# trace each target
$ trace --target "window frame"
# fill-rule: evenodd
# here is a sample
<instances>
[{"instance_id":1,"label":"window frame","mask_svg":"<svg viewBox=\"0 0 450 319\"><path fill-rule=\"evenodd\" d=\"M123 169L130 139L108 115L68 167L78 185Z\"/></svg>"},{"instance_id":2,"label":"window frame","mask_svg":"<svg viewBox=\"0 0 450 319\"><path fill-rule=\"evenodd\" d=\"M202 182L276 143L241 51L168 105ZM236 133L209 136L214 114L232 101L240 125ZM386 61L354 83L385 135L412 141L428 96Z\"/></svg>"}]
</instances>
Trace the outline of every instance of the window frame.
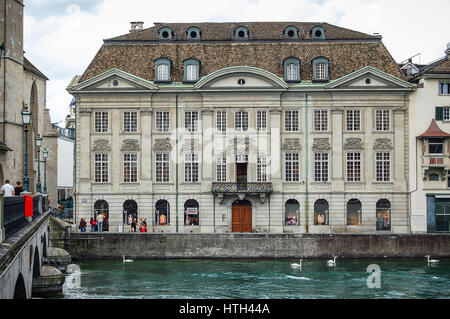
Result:
<instances>
[{"instance_id":1,"label":"window frame","mask_svg":"<svg viewBox=\"0 0 450 319\"><path fill-rule=\"evenodd\" d=\"M313 118L312 119L313 127L313 131L316 132L328 132L329 130L329 110L327 109L314 109L312 113ZM323 118L325 113L326 117L326 121L325 122ZM316 118L316 116L318 113L320 117ZM316 126L317 123L320 126ZM326 126L325 128L323 127Z\"/></svg>"},{"instance_id":2,"label":"window frame","mask_svg":"<svg viewBox=\"0 0 450 319\"><path fill-rule=\"evenodd\" d=\"M227 130L227 117L228 113L227 110L216 110L216 131L219 132L226 132ZM221 114L220 118L219 119L219 114Z\"/></svg>"},{"instance_id":3,"label":"window frame","mask_svg":"<svg viewBox=\"0 0 450 319\"><path fill-rule=\"evenodd\" d=\"M158 183L170 183L170 155L169 153L165 153L161 152L163 153L156 153L155 156L155 181ZM162 170L161 171L160 174L160 178L158 178L158 169ZM167 170L167 174L165 174L165 170ZM162 157L159 160L158 157ZM160 164L160 167L158 167L158 164Z\"/></svg>"},{"instance_id":4,"label":"window frame","mask_svg":"<svg viewBox=\"0 0 450 319\"><path fill-rule=\"evenodd\" d=\"M439 81L438 88L438 95L441 96L445 96L450 95L450 82L444 81Z\"/></svg>"},{"instance_id":5,"label":"window frame","mask_svg":"<svg viewBox=\"0 0 450 319\"><path fill-rule=\"evenodd\" d=\"M314 182L323 183L329 182L330 174L330 167L329 162L330 156L329 152L315 152L313 153L314 159L314 168L313 172L314 176ZM326 156L326 159L323 158Z\"/></svg>"},{"instance_id":6,"label":"window frame","mask_svg":"<svg viewBox=\"0 0 450 319\"><path fill-rule=\"evenodd\" d=\"M184 70L183 81L185 83L194 83L198 81L200 77L200 61L196 59L192 58L190 58L183 61L183 72ZM196 75L194 79L190 79L188 75L189 75L189 67L192 66L195 68L195 75Z\"/></svg>"},{"instance_id":7,"label":"window frame","mask_svg":"<svg viewBox=\"0 0 450 319\"><path fill-rule=\"evenodd\" d=\"M283 61L284 73L284 80L287 82L300 82L301 80L301 60L295 57L288 57ZM292 64L295 65L297 73L295 78L291 78L288 76L289 74L288 66Z\"/></svg>"},{"instance_id":8,"label":"window frame","mask_svg":"<svg viewBox=\"0 0 450 319\"><path fill-rule=\"evenodd\" d=\"M164 110L157 110L159 111L155 111L154 122L155 127L154 130L157 133L169 133L170 129L170 111ZM161 120L161 125L158 125L158 114L161 113L161 117L160 122ZM163 116L167 113L167 117Z\"/></svg>"},{"instance_id":9,"label":"window frame","mask_svg":"<svg viewBox=\"0 0 450 319\"><path fill-rule=\"evenodd\" d=\"M234 113L234 127L235 131L244 132L248 131L249 127L249 112L244 110L240 110L235 112ZM238 114L240 114L240 124L238 127L237 124ZM244 126L244 118L246 121L246 126ZM244 112L247 115L245 116L244 117ZM246 127L245 128L245 129L242 128Z\"/></svg>"},{"instance_id":10,"label":"window frame","mask_svg":"<svg viewBox=\"0 0 450 319\"><path fill-rule=\"evenodd\" d=\"M122 112L122 118L123 132L126 133L137 133L138 131L138 113L137 111L133 111L127 110ZM126 119L126 114L129 113L129 122L127 126ZM135 126L133 131L133 129L133 122L135 122ZM132 114L136 115L135 116L135 118L133 120Z\"/></svg>"},{"instance_id":11,"label":"window frame","mask_svg":"<svg viewBox=\"0 0 450 319\"><path fill-rule=\"evenodd\" d=\"M110 177L109 168L110 168L109 161L109 154L107 153L94 153L94 183L102 184L109 183L109 175ZM96 156L100 156L101 157L98 161ZM99 176L99 179L97 179L97 176ZM103 158L106 157L106 160ZM106 174L106 178L105 180L105 176ZM106 165L106 170L105 168Z\"/></svg>"},{"instance_id":12,"label":"window frame","mask_svg":"<svg viewBox=\"0 0 450 319\"><path fill-rule=\"evenodd\" d=\"M156 60L155 61L155 69L154 82L157 83L170 83L171 81L171 67L172 63L171 60L163 57ZM161 78L160 74L159 73L159 67L163 65L167 67L167 78Z\"/></svg>"},{"instance_id":13,"label":"window frame","mask_svg":"<svg viewBox=\"0 0 450 319\"><path fill-rule=\"evenodd\" d=\"M125 183L138 183L139 181L139 165L138 153L123 153L122 160L122 182ZM126 180L126 176L125 172L127 164L129 164L129 180ZM125 160L128 155L131 159ZM131 157L135 157L135 160L132 160ZM133 172L135 173L134 176L133 176ZM135 179L131 178L135 177Z\"/></svg>"},{"instance_id":14,"label":"window frame","mask_svg":"<svg viewBox=\"0 0 450 319\"><path fill-rule=\"evenodd\" d=\"M391 130L391 120L392 116L391 115L391 111L388 109L375 109L374 111L375 113L374 120L375 131L380 132L390 132ZM380 111L381 113L381 117L382 118L378 119L378 115ZM386 122L385 118L387 114L388 120ZM380 124L380 129L378 125L378 124ZM387 128L386 130L386 124L387 123Z\"/></svg>"},{"instance_id":15,"label":"window frame","mask_svg":"<svg viewBox=\"0 0 450 319\"><path fill-rule=\"evenodd\" d=\"M109 133L109 111L97 110L99 111L94 111L94 133ZM100 120L99 125L97 125L97 120ZM98 119L97 116L99 113L100 117ZM106 114L106 118L105 119L104 114ZM105 124L106 121L106 126Z\"/></svg>"},{"instance_id":16,"label":"window frame","mask_svg":"<svg viewBox=\"0 0 450 319\"><path fill-rule=\"evenodd\" d=\"M184 129L188 132L192 133L194 132L198 132L200 129L200 112L196 110L188 110L184 111ZM196 114L196 119L194 115L194 114Z\"/></svg>"},{"instance_id":17,"label":"window frame","mask_svg":"<svg viewBox=\"0 0 450 319\"><path fill-rule=\"evenodd\" d=\"M388 183L392 181L392 158L391 154L393 154L389 151L378 151L380 152L375 152L375 181L378 183ZM389 174L388 179L385 179L385 172L386 174L385 167L385 163L389 163L389 168L387 172ZM378 163L382 164L381 165L381 171L382 177L380 180L379 177L378 171L379 173ZM386 154L389 155L389 160L387 160L384 157ZM377 155L381 154L383 158L379 159Z\"/></svg>"},{"instance_id":18,"label":"window frame","mask_svg":"<svg viewBox=\"0 0 450 319\"><path fill-rule=\"evenodd\" d=\"M346 153L346 181L349 182L353 183L357 183L362 181L362 174L363 170L362 163L362 152L358 151L350 151ZM350 179L349 176L349 169L352 171L352 176ZM348 159L350 155L353 155L353 158ZM355 154L359 156L359 158L355 158ZM349 168L349 164L350 164L354 165L350 168Z\"/></svg>"},{"instance_id":19,"label":"window frame","mask_svg":"<svg viewBox=\"0 0 450 319\"><path fill-rule=\"evenodd\" d=\"M221 156L216 158L216 182L227 182L227 160L226 156Z\"/></svg>"},{"instance_id":20,"label":"window frame","mask_svg":"<svg viewBox=\"0 0 450 319\"><path fill-rule=\"evenodd\" d=\"M313 81L318 82L325 81L323 82L329 81L329 60L325 57L317 57L312 60L312 71L313 69L312 79ZM318 65L324 65L323 75L325 75L322 77L317 77L317 71Z\"/></svg>"},{"instance_id":21,"label":"window frame","mask_svg":"<svg viewBox=\"0 0 450 319\"><path fill-rule=\"evenodd\" d=\"M259 155L258 157L257 155L256 172L256 181L259 182L268 182L268 176L267 165L268 163L267 156L263 155Z\"/></svg>"},{"instance_id":22,"label":"window frame","mask_svg":"<svg viewBox=\"0 0 450 319\"><path fill-rule=\"evenodd\" d=\"M288 152L284 153L284 181L290 183L296 183L300 182L300 153L298 152ZM296 167L298 172L295 172ZM290 157L292 158L287 158Z\"/></svg>"},{"instance_id":23,"label":"window frame","mask_svg":"<svg viewBox=\"0 0 450 319\"><path fill-rule=\"evenodd\" d=\"M256 130L259 132L266 132L268 131L267 124L267 110L256 110Z\"/></svg>"},{"instance_id":24,"label":"window frame","mask_svg":"<svg viewBox=\"0 0 450 319\"><path fill-rule=\"evenodd\" d=\"M346 109L345 112L345 123L346 131L351 132L361 132L362 130L362 110L360 109L355 109L351 108L353 109ZM358 129L355 129L356 126L355 121L355 115L356 111L358 114L358 123L357 123L359 127ZM351 118L349 118L349 112L352 112Z\"/></svg>"},{"instance_id":25,"label":"window frame","mask_svg":"<svg viewBox=\"0 0 450 319\"><path fill-rule=\"evenodd\" d=\"M287 132L299 132L300 130L300 112L299 110L291 109L287 109L289 110L284 110L284 131ZM294 112L296 113L296 123L295 120L295 116L293 116ZM296 125L296 130L295 128Z\"/></svg>"},{"instance_id":26,"label":"window frame","mask_svg":"<svg viewBox=\"0 0 450 319\"><path fill-rule=\"evenodd\" d=\"M199 183L200 179L200 175L199 154L197 153L185 153L184 160L184 182L187 183L196 184L194 183Z\"/></svg>"}]
</instances>

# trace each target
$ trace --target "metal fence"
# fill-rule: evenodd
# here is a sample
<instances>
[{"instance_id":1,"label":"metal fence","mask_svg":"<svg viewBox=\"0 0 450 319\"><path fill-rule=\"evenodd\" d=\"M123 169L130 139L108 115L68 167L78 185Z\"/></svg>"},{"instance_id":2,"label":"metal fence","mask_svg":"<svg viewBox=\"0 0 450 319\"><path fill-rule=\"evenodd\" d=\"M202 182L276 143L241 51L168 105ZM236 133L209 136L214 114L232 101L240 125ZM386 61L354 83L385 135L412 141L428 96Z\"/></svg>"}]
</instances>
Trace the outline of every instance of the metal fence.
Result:
<instances>
[{"instance_id":1,"label":"metal fence","mask_svg":"<svg viewBox=\"0 0 450 319\"><path fill-rule=\"evenodd\" d=\"M21 196L14 196L10 197L4 197L4 226L6 231L15 227L22 222L26 221L25 216L25 198Z\"/></svg>"}]
</instances>

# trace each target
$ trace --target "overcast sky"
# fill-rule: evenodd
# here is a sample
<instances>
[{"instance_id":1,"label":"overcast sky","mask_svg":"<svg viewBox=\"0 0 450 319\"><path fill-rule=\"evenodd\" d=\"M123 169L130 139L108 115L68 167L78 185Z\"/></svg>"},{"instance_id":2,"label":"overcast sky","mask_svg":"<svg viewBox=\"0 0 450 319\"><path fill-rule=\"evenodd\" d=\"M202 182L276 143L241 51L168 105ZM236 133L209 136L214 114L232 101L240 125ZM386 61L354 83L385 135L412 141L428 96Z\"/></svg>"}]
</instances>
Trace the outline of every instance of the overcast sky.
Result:
<instances>
[{"instance_id":1,"label":"overcast sky","mask_svg":"<svg viewBox=\"0 0 450 319\"><path fill-rule=\"evenodd\" d=\"M144 0L25 0L25 15L24 20L26 57L50 79L47 88L47 106L51 111L52 122L62 122L68 113L68 106L72 98L65 89L74 75L82 74L101 46L104 39L128 33L131 21L144 21L144 28L153 26L153 22L226 22L271 21L324 22L370 34L377 33L383 35L383 42L396 61L400 62L420 52L420 62L417 57L414 62L427 63L443 56L447 44L450 40L450 0L444 0L260 0L168 0L164 1Z\"/></svg>"}]
</instances>

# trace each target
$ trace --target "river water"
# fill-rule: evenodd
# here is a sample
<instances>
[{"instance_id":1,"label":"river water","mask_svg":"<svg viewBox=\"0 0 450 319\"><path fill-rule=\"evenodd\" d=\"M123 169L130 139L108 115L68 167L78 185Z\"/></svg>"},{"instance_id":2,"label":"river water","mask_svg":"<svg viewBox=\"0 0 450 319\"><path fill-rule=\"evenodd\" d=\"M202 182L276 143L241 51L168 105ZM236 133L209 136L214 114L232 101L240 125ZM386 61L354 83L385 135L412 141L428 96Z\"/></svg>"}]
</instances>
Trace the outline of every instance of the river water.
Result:
<instances>
[{"instance_id":1,"label":"river water","mask_svg":"<svg viewBox=\"0 0 450 319\"><path fill-rule=\"evenodd\" d=\"M290 264L300 262L296 260L206 260L177 259L179 260L137 260L126 264L119 260L85 261L77 263L80 270L67 275L62 298L75 299L110 298L155 298L159 299L220 298L258 299L343 298L450 298L450 260L442 260L436 264L427 264L426 259L420 260L361 260L337 259L335 267L329 267L325 260L303 260L301 270L291 268ZM379 266L380 273L367 272L367 267L374 264ZM371 274L370 284L376 288L368 288L367 281Z\"/></svg>"}]
</instances>

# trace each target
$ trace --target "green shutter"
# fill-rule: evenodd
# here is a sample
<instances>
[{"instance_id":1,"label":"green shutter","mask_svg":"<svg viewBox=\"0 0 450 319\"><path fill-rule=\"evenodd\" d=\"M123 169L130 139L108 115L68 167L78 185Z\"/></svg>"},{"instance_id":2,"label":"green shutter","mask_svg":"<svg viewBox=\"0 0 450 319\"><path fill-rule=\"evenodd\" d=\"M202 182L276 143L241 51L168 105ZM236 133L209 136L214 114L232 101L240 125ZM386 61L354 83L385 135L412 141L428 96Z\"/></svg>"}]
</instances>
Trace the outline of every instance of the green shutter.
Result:
<instances>
[{"instance_id":1,"label":"green shutter","mask_svg":"<svg viewBox=\"0 0 450 319\"><path fill-rule=\"evenodd\" d=\"M435 110L435 120L439 120L442 121L443 119L443 107L436 107Z\"/></svg>"}]
</instances>

